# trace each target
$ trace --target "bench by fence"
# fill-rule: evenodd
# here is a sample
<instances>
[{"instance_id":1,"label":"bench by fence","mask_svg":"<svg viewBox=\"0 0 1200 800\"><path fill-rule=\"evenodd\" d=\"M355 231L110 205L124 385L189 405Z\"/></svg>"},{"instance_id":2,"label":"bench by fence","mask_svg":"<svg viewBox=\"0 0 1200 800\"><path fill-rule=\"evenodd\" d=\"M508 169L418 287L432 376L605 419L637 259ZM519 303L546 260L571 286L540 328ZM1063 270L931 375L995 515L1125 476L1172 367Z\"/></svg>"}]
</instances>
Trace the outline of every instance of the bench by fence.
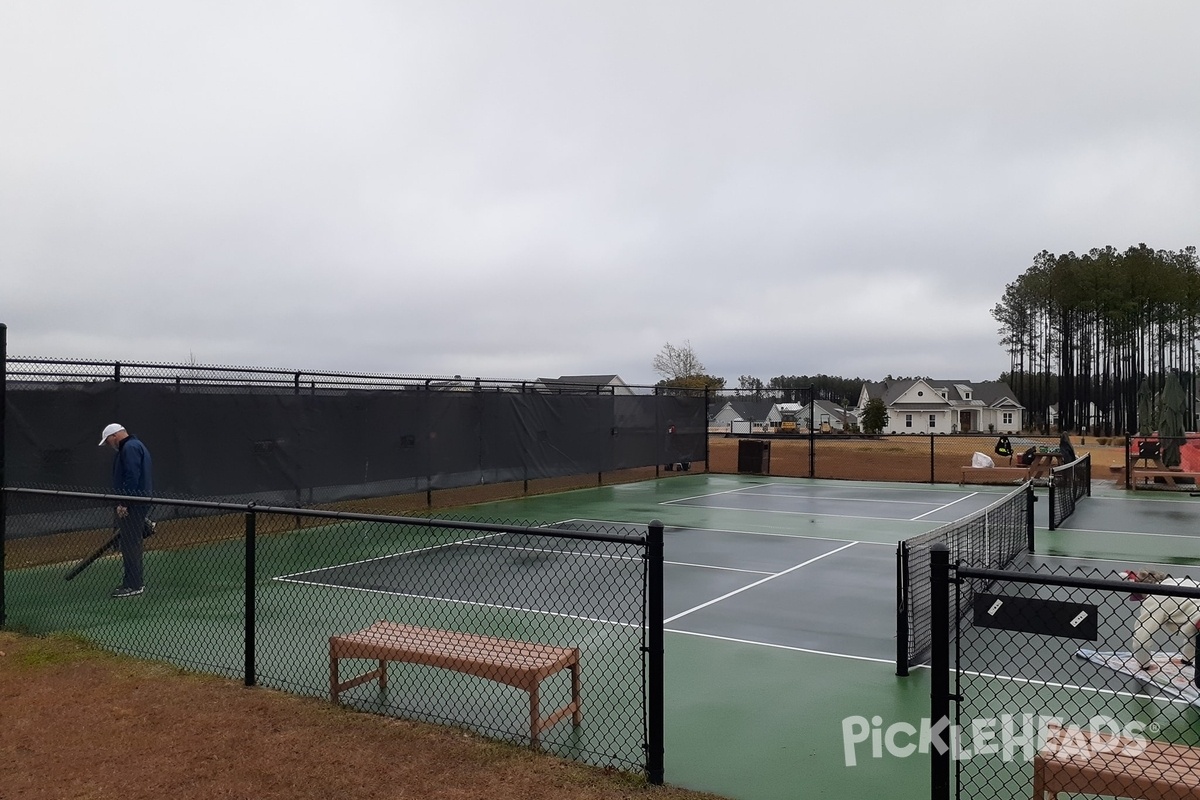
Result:
<instances>
[{"instance_id":1,"label":"bench by fence","mask_svg":"<svg viewBox=\"0 0 1200 800\"><path fill-rule=\"evenodd\" d=\"M1133 467L1130 472L1131 484L1136 489L1140 481L1151 481L1160 477L1167 486L1177 487L1176 480L1185 479L1191 486L1200 482L1200 473L1190 472L1174 469L1146 469Z\"/></svg>"},{"instance_id":2,"label":"bench by fence","mask_svg":"<svg viewBox=\"0 0 1200 800\"><path fill-rule=\"evenodd\" d=\"M1055 800L1059 792L1152 800L1177 800L1200 797L1200 748L1149 740L1141 740L1070 728L1050 724L1046 742L1034 758L1033 793L1035 800Z\"/></svg>"},{"instance_id":3,"label":"bench by fence","mask_svg":"<svg viewBox=\"0 0 1200 800\"><path fill-rule=\"evenodd\" d=\"M580 691L580 652L578 648L569 648L379 621L359 632L330 637L330 690L332 702L339 703L340 692L378 678L380 691L387 691L387 662L392 661L439 667L499 682L528 692L530 697L530 739L533 746L537 747L541 732L569 715L577 728L582 722ZM571 702L542 719L540 712L540 689L542 681L566 668L571 670ZM339 675L339 661L342 657L378 660L377 668L343 682Z\"/></svg>"},{"instance_id":4,"label":"bench by fence","mask_svg":"<svg viewBox=\"0 0 1200 800\"><path fill-rule=\"evenodd\" d=\"M1023 482L1029 478L1030 470L1028 466L1009 466L981 467L963 466L960 480L960 484L973 483L1018 483Z\"/></svg>"}]
</instances>

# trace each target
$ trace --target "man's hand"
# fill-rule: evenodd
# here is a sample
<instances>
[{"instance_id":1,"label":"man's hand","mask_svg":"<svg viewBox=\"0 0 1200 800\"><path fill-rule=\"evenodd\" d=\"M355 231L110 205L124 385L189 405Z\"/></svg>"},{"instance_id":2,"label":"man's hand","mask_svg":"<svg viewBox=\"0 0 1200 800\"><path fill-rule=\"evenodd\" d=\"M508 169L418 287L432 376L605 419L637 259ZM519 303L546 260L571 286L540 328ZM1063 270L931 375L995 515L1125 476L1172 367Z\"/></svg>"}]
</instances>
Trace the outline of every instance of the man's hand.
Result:
<instances>
[{"instance_id":1,"label":"man's hand","mask_svg":"<svg viewBox=\"0 0 1200 800\"><path fill-rule=\"evenodd\" d=\"M116 513L119 518L124 518L128 515L128 511L126 507L119 504L116 508Z\"/></svg>"}]
</instances>

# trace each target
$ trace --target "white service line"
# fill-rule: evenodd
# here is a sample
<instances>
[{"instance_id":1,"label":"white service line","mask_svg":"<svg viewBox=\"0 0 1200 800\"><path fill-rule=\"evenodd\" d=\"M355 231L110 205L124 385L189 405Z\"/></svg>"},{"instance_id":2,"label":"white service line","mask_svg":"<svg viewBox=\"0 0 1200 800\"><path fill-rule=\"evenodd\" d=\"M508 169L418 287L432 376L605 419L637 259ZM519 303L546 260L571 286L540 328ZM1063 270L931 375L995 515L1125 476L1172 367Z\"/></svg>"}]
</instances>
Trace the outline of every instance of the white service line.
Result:
<instances>
[{"instance_id":1,"label":"white service line","mask_svg":"<svg viewBox=\"0 0 1200 800\"><path fill-rule=\"evenodd\" d=\"M816 495L780 494L745 491L742 495L761 497L768 497L789 500L809 500L821 502L842 503L883 503L900 505L905 504L926 506L939 505L930 501L900 500L881 498L851 497L837 497ZM954 501L955 502L973 496L977 493L973 493ZM940 508L944 507L951 504L941 504Z\"/></svg>"},{"instance_id":2,"label":"white service line","mask_svg":"<svg viewBox=\"0 0 1200 800\"><path fill-rule=\"evenodd\" d=\"M926 513L911 519L910 521L915 521L919 520L923 517L949 507L964 500L977 496L979 492L972 492L972 493L936 508Z\"/></svg>"},{"instance_id":3,"label":"white service line","mask_svg":"<svg viewBox=\"0 0 1200 800\"><path fill-rule=\"evenodd\" d=\"M747 590L784 575L853 546L859 542L851 542L840 547L793 566L781 572L773 574L767 577L708 601L664 620L664 625L672 622L699 610Z\"/></svg>"},{"instance_id":4,"label":"white service line","mask_svg":"<svg viewBox=\"0 0 1200 800\"><path fill-rule=\"evenodd\" d=\"M700 495L673 499L674 500L662 501L658 504L665 505L679 503L725 494L734 493L739 493L751 488L756 488L760 485L756 484L751 486L744 486L717 492L711 492ZM764 485L769 486L778 484L769 483Z\"/></svg>"}]
</instances>

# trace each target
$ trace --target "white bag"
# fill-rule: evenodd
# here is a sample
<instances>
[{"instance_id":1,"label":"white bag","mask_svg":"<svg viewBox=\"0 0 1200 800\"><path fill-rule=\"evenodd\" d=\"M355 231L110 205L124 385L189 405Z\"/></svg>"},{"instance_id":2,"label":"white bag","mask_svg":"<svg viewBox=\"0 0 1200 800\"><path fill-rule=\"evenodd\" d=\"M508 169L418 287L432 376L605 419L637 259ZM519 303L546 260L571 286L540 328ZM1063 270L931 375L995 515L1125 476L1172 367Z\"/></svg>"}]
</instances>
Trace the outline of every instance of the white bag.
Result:
<instances>
[{"instance_id":1,"label":"white bag","mask_svg":"<svg viewBox=\"0 0 1200 800\"><path fill-rule=\"evenodd\" d=\"M981 452L975 452L972 457L972 467L979 468L990 468L995 466L995 465L991 457Z\"/></svg>"}]
</instances>

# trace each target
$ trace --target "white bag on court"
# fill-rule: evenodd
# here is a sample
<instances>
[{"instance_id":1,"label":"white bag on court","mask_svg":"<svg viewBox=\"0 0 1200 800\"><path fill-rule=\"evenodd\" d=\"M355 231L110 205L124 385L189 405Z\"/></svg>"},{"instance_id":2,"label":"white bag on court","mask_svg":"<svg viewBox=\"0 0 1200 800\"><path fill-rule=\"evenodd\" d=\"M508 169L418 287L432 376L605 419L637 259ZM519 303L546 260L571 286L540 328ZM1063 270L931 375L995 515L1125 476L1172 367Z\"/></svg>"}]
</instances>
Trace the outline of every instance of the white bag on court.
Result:
<instances>
[{"instance_id":1,"label":"white bag on court","mask_svg":"<svg viewBox=\"0 0 1200 800\"><path fill-rule=\"evenodd\" d=\"M972 457L972 467L979 468L987 468L994 467L995 465L991 457L981 452L975 452Z\"/></svg>"}]
</instances>

